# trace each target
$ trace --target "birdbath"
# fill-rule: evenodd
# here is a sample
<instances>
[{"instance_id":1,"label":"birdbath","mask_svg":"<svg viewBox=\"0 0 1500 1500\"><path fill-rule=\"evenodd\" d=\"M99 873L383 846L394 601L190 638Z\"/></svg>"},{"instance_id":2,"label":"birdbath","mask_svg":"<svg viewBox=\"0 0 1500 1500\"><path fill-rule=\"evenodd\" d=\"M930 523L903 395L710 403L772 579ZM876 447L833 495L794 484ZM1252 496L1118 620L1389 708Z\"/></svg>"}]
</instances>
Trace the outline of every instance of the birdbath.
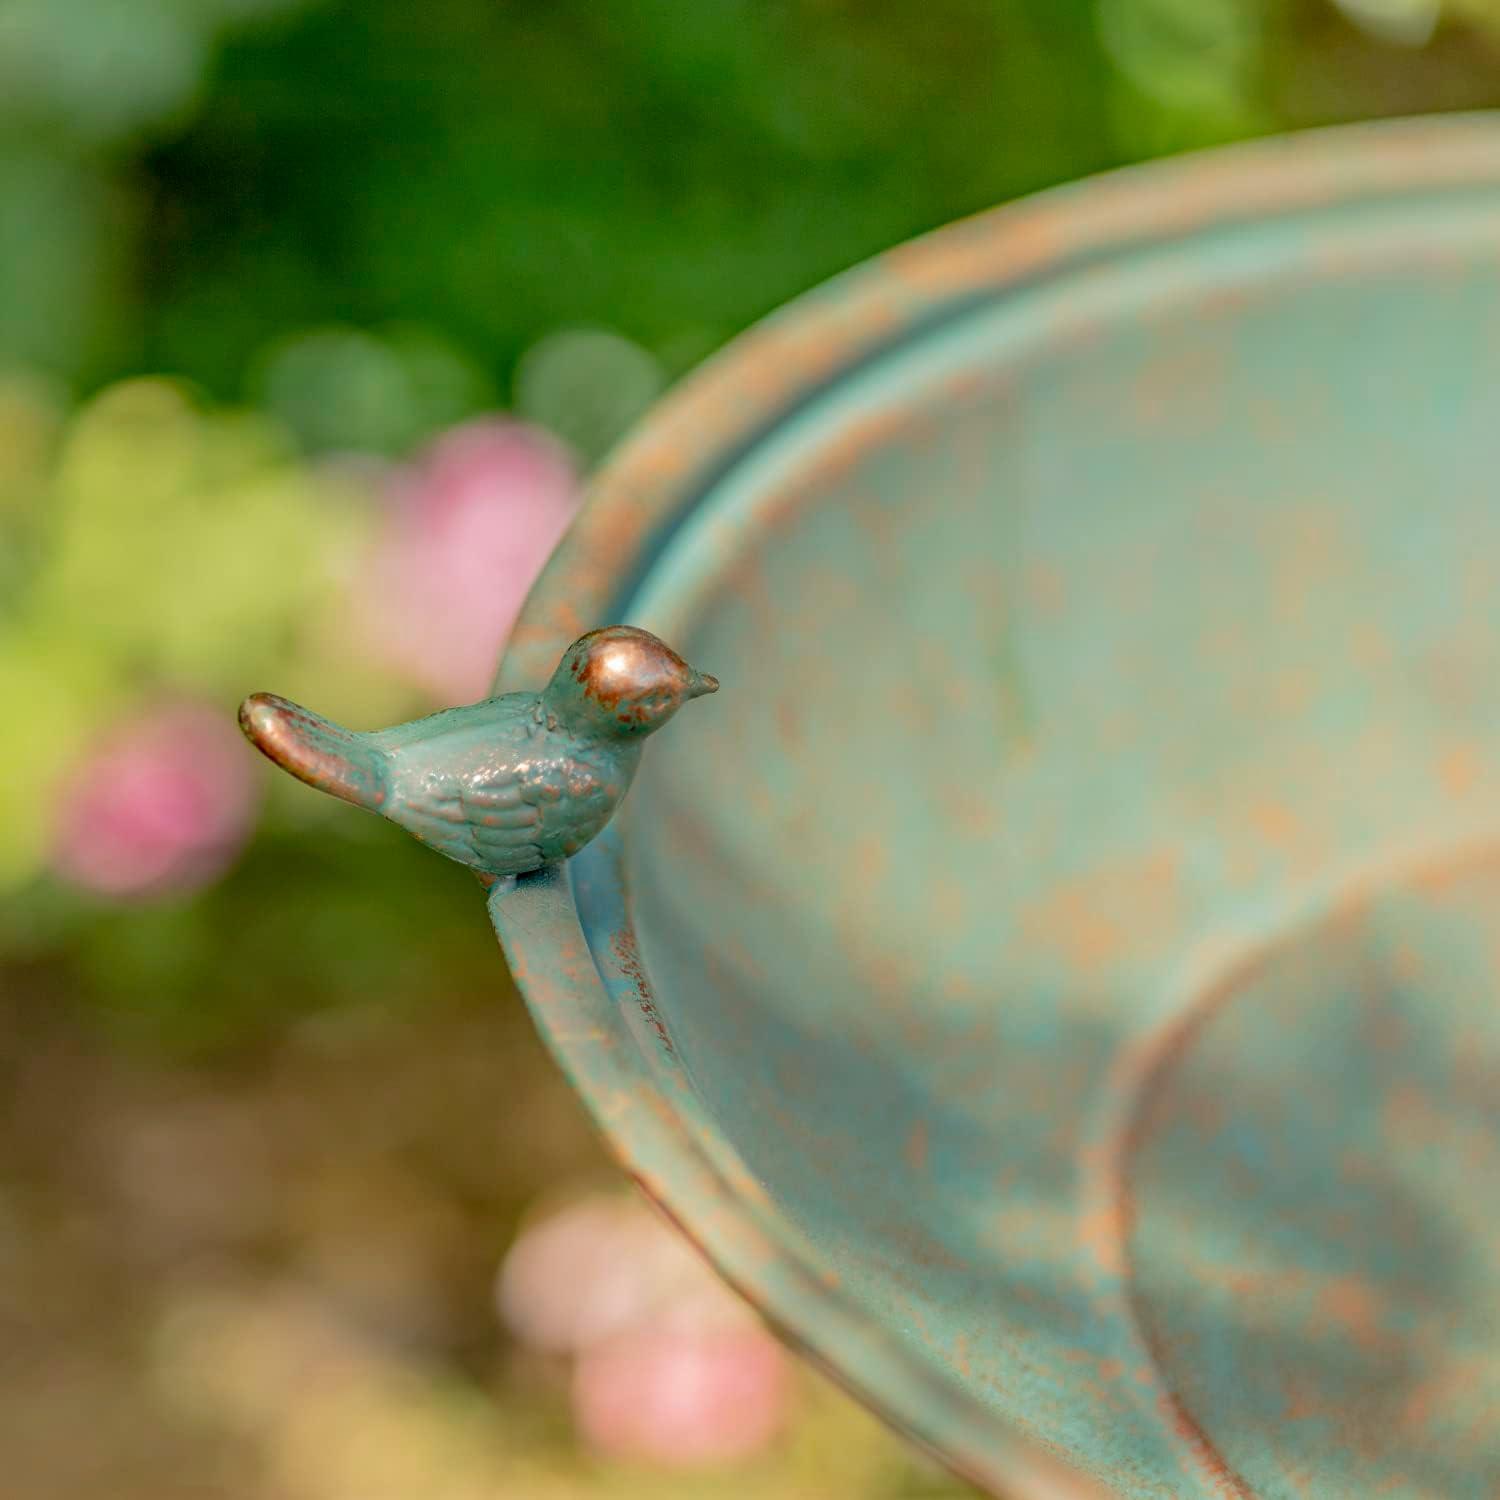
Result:
<instances>
[{"instance_id":1,"label":"birdbath","mask_svg":"<svg viewBox=\"0 0 1500 1500\"><path fill-rule=\"evenodd\" d=\"M496 691L521 693L539 740L493 705L461 710L469 737L395 730L374 747L406 758L392 815L429 803L429 840L482 871L497 932L538 1027L624 1166L770 1320L880 1412L982 1486L1013 1496L1490 1498L1500 1491L1500 277L1500 126L1455 118L1320 134L1131 170L968 221L880 257L750 332L668 398L610 465L532 596L506 653ZM645 656L622 666L623 702L677 709L716 672L724 689L652 738L625 798L621 756L537 695L584 632L621 623ZM336 772L371 752L301 723ZM538 744L553 769L517 771Z\"/></svg>"}]
</instances>

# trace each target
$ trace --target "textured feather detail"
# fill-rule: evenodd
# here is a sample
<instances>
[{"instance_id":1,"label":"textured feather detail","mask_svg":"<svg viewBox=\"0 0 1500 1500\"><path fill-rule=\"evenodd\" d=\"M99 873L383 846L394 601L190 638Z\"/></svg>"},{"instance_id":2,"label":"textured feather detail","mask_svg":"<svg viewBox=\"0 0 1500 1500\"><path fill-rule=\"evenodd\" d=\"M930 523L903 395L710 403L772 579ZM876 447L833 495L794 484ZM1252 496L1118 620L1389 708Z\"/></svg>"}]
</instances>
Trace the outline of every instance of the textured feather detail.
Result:
<instances>
[{"instance_id":1,"label":"textured feather detail","mask_svg":"<svg viewBox=\"0 0 1500 1500\"><path fill-rule=\"evenodd\" d=\"M517 873L537 867L541 862L542 812L524 801L514 779L476 789L461 784L435 787L420 783L399 788L388 815L422 842L460 862L498 873Z\"/></svg>"}]
</instances>

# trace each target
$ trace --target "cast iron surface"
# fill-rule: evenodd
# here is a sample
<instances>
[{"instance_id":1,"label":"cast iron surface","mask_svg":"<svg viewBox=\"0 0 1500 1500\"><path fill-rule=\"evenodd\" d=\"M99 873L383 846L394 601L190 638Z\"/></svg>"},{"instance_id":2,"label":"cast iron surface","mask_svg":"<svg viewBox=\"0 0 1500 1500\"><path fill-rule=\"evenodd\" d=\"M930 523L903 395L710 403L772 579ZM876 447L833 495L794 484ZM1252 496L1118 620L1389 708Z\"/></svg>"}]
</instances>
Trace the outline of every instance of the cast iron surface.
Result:
<instances>
[{"instance_id":1,"label":"cast iron surface","mask_svg":"<svg viewBox=\"0 0 1500 1500\"><path fill-rule=\"evenodd\" d=\"M649 627L734 682L712 712L659 741L615 824L571 862L493 889L490 909L535 1019L624 1163L739 1287L869 1401L984 1485L1074 1495L1492 1497L1500 1486L1500 941L1500 130L1465 120L1374 127L1258 146L1090 182L950 229L844 277L742 340L668 401L612 466L530 602L502 669L502 688L536 688L576 634L610 617Z\"/></svg>"},{"instance_id":2,"label":"cast iron surface","mask_svg":"<svg viewBox=\"0 0 1500 1500\"><path fill-rule=\"evenodd\" d=\"M542 691L515 691L376 733L352 731L273 694L247 697L239 713L243 731L266 756L306 783L391 820L437 851L475 870L486 882L531 871L576 853L605 827L635 776L646 738L666 724L687 701L718 690L717 680L692 668L658 638L638 628L615 626L590 631L570 646Z\"/></svg>"}]
</instances>

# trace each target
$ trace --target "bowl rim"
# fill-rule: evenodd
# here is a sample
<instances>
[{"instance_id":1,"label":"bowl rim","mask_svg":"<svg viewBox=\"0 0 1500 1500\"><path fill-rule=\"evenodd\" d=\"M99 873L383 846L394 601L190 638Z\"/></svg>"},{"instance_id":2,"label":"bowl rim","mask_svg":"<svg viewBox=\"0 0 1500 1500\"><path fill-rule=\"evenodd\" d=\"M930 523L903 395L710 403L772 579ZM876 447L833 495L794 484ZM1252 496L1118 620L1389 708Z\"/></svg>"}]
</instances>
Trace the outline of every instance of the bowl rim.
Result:
<instances>
[{"instance_id":1,"label":"bowl rim","mask_svg":"<svg viewBox=\"0 0 1500 1500\"><path fill-rule=\"evenodd\" d=\"M1270 216L1293 216L1343 205L1500 184L1500 112L1375 121L1287 134L1120 169L1067 184L951 224L885 252L797 298L728 344L664 398L591 484L586 503L528 597L499 669L496 692L536 686L577 634L621 615L667 541L724 477L801 407L868 360L999 295L1021 295L1087 263ZM576 863L491 890L489 908L508 961L544 1042L587 1107L615 1158L726 1279L786 1338L883 1419L976 1485L1023 1494L1108 1494L1020 1433L1010 1421L860 1313L800 1251L792 1227L770 1212L763 1188L733 1167L734 1151L685 1100L686 1077L672 1080L638 1011L657 1027L647 979L635 966L636 1005L622 1005L618 974L598 957L635 938L622 902L604 931L589 932L579 909ZM1204 1470L1201 1493L1218 1493Z\"/></svg>"}]
</instances>

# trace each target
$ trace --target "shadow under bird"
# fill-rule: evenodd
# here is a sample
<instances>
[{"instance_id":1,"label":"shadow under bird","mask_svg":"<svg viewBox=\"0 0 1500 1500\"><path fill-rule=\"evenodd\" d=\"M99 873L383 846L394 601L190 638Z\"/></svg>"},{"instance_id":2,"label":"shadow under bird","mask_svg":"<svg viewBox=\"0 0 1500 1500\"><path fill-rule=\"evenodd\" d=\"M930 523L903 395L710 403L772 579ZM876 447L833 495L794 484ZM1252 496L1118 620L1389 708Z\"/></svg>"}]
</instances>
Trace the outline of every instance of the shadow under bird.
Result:
<instances>
[{"instance_id":1,"label":"shadow under bird","mask_svg":"<svg viewBox=\"0 0 1500 1500\"><path fill-rule=\"evenodd\" d=\"M575 854L603 830L630 786L648 736L667 723L685 702L717 690L718 680L694 669L657 637L636 627L612 626L590 632L571 645L542 692L513 692L374 733L351 731L273 694L247 697L238 714L243 731L264 754L303 782L392 820L435 850L475 870L486 881L527 873Z\"/></svg>"}]
</instances>

